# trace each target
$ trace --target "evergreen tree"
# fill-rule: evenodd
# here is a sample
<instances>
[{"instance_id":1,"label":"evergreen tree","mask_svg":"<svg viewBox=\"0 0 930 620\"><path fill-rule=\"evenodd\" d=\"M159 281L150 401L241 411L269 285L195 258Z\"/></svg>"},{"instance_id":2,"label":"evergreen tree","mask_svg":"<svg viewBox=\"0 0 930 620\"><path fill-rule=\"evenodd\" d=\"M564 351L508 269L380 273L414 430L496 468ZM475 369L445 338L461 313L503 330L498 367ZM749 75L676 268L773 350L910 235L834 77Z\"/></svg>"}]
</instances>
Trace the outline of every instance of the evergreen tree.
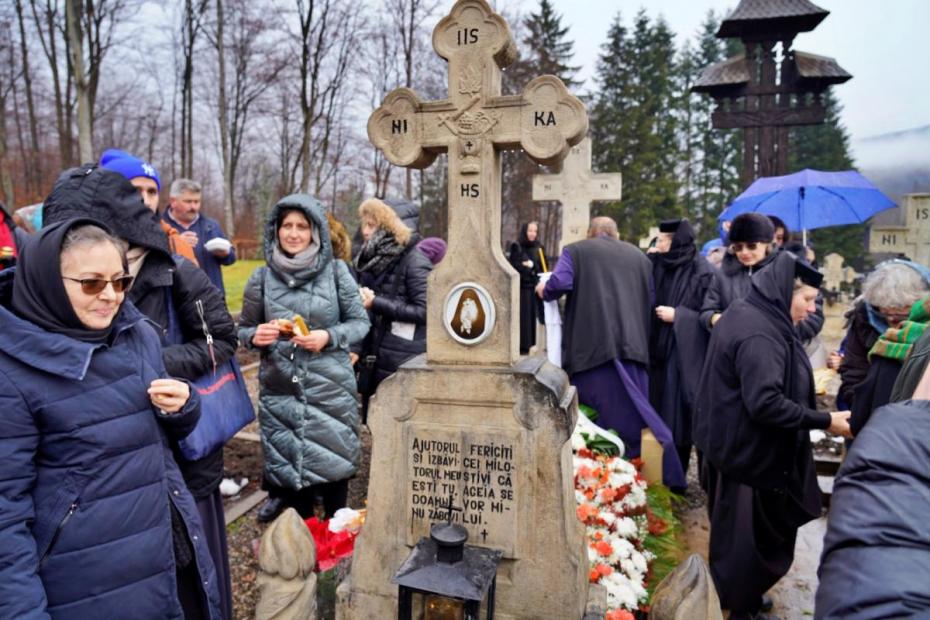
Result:
<instances>
[{"instance_id":1,"label":"evergreen tree","mask_svg":"<svg viewBox=\"0 0 930 620\"><path fill-rule=\"evenodd\" d=\"M570 90L580 84L575 78L578 67L570 65L573 54L573 42L567 38L568 28L562 26L562 16L555 12L550 0L540 0L538 11L523 19L522 29L526 34L521 38L520 57L504 74L504 93L519 93L531 79L544 74L552 74L561 79ZM502 241L515 240L520 224L533 220L541 223L541 239L549 252L554 251L560 228L558 214L560 210L558 203L534 203L532 199L532 178L534 174L554 171L541 169L524 154L517 151L505 151L502 157L503 171L502 196L504 214L516 214L505 218Z\"/></svg>"},{"instance_id":2,"label":"evergreen tree","mask_svg":"<svg viewBox=\"0 0 930 620\"><path fill-rule=\"evenodd\" d=\"M683 115L687 119L682 130L686 166L682 176L685 185L681 194L685 213L694 224L701 239L706 240L717 237L717 217L740 191L739 181L741 169L741 133L737 130L721 130L713 128L711 119L714 103L709 96L689 91L706 67L742 52L741 42L731 39L723 42L715 36L720 20L713 11L709 11L697 35L696 46L683 48L680 64L682 76L682 89L686 95L682 104Z\"/></svg>"},{"instance_id":3,"label":"evergreen tree","mask_svg":"<svg viewBox=\"0 0 930 620\"><path fill-rule=\"evenodd\" d=\"M808 168L826 171L841 171L855 168L849 149L849 135L841 120L842 107L832 91L828 90L823 97L826 110L825 123L817 125L801 126L792 128L789 134L789 173L798 171ZM843 256L860 271L864 269L867 258L864 248L866 224L833 227L811 231L810 236L820 262L826 254L836 252Z\"/></svg>"},{"instance_id":4,"label":"evergreen tree","mask_svg":"<svg viewBox=\"0 0 930 620\"><path fill-rule=\"evenodd\" d=\"M592 109L591 132L594 143L595 159L601 170L619 171L623 174L624 194L622 201L604 204L598 211L616 218L623 238L635 240L661 219L675 216L679 211L677 196L679 185L677 174L681 157L677 142L677 109L681 96L675 84L675 52L673 35L661 17L652 23L644 10L640 10L634 21L632 33L628 33L619 14L611 25L597 65L597 81L599 86Z\"/></svg>"}]
</instances>

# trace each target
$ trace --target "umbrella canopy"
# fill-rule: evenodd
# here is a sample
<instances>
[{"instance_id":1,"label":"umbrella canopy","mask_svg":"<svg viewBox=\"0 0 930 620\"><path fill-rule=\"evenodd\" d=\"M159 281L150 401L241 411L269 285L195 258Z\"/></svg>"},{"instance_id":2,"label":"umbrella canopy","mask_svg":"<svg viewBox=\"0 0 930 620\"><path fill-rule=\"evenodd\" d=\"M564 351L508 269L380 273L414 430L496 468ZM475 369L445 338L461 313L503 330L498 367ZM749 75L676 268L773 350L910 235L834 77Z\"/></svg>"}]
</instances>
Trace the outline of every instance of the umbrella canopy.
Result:
<instances>
[{"instance_id":1,"label":"umbrella canopy","mask_svg":"<svg viewBox=\"0 0 930 620\"><path fill-rule=\"evenodd\" d=\"M781 218L790 230L797 231L826 227L861 223L883 210L896 207L895 203L856 171L829 172L806 169L792 175L759 178L729 205L717 219L728 221L743 213L756 212Z\"/></svg>"}]
</instances>

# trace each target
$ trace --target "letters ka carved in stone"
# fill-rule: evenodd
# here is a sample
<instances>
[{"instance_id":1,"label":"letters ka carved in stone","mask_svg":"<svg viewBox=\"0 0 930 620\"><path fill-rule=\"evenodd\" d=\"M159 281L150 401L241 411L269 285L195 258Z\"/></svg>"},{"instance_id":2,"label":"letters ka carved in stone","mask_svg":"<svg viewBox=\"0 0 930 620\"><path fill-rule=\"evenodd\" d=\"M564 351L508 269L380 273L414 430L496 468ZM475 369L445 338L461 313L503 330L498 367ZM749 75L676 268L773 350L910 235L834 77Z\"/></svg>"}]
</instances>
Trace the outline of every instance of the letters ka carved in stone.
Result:
<instances>
[{"instance_id":1,"label":"letters ka carved in stone","mask_svg":"<svg viewBox=\"0 0 930 620\"><path fill-rule=\"evenodd\" d=\"M554 76L540 76L531 81L520 95L501 96L501 69L516 60L516 47L506 22L483 0L460 0L433 30L433 49L449 63L448 99L422 102L413 90L402 87L391 92L368 120L368 138L395 165L419 169L430 165L441 152L448 152L449 179L448 198L449 222L449 251L430 278L430 300L427 324L427 356L432 362L511 365L519 356L514 310L517 306L517 278L500 251L500 150L522 148L535 162L552 165L562 160L587 132L587 115L583 104ZM455 285L467 280L485 287L497 307L497 325L481 344L466 349L452 337L444 323L443 301Z\"/></svg>"},{"instance_id":2,"label":"letters ka carved in stone","mask_svg":"<svg viewBox=\"0 0 930 620\"><path fill-rule=\"evenodd\" d=\"M551 200L560 201L562 208L562 220L560 248L568 244L585 239L590 219L590 203L596 201L620 200L622 195L622 175L618 173L593 173L591 169L592 155L590 138L586 138L572 148L568 156L563 162L561 172L553 175L534 175L533 180L532 196L534 201Z\"/></svg>"}]
</instances>

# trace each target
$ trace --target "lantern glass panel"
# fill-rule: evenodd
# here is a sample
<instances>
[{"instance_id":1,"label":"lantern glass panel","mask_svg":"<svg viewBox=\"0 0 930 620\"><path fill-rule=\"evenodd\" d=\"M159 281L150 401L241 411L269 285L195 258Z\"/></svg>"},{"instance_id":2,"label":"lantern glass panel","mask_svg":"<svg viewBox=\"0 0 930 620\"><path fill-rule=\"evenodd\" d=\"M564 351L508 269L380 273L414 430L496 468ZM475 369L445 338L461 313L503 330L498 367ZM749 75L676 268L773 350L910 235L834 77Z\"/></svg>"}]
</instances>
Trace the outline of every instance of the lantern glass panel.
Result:
<instances>
[{"instance_id":1,"label":"lantern glass panel","mask_svg":"<svg viewBox=\"0 0 930 620\"><path fill-rule=\"evenodd\" d=\"M436 595L427 595L425 602L425 609L424 620L465 620L465 605L464 601L452 598Z\"/></svg>"}]
</instances>

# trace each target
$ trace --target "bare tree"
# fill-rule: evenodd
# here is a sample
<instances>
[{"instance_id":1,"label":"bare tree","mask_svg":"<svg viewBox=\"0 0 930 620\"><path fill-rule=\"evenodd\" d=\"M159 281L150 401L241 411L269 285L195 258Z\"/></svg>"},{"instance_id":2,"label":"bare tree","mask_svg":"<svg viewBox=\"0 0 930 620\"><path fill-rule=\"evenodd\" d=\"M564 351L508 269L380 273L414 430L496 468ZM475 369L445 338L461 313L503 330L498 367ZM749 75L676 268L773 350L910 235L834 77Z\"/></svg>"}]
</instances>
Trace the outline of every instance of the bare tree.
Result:
<instances>
[{"instance_id":1,"label":"bare tree","mask_svg":"<svg viewBox=\"0 0 930 620\"><path fill-rule=\"evenodd\" d=\"M400 35L401 50L403 59L404 80L403 85L409 88L413 88L416 57L422 35L422 26L424 21L432 17L438 5L438 0L384 0L385 8L394 27L395 32ZM412 169L405 168L405 195L408 200L413 197L412 180Z\"/></svg>"},{"instance_id":2,"label":"bare tree","mask_svg":"<svg viewBox=\"0 0 930 620\"><path fill-rule=\"evenodd\" d=\"M286 65L286 57L276 51L277 47L269 37L270 26L261 8L246 0L216 0L216 24L213 41L217 54L218 84L217 101L223 177L225 226L228 234L233 235L237 218L234 199L237 174L253 106L277 80ZM232 75L231 92L227 84L227 65L232 62ZM229 47L226 43L227 22L230 27Z\"/></svg>"},{"instance_id":3,"label":"bare tree","mask_svg":"<svg viewBox=\"0 0 930 620\"><path fill-rule=\"evenodd\" d=\"M14 191L10 166L8 159L7 119L7 101L17 77L15 70L14 44L12 38L10 23L4 20L0 20L0 58L9 58L9 64L0 71L0 187L6 204L12 207L14 203Z\"/></svg>"},{"instance_id":4,"label":"bare tree","mask_svg":"<svg viewBox=\"0 0 930 620\"><path fill-rule=\"evenodd\" d=\"M309 189L314 159L323 155L311 153L311 143L319 121L331 122L332 116L328 116L346 84L347 76L356 52L354 46L359 21L357 7L331 0L296 0L298 18L300 23L297 44L299 48L299 59L300 106L302 118L301 135L301 147L294 168L299 166L301 171L300 189L305 192Z\"/></svg>"},{"instance_id":5,"label":"bare tree","mask_svg":"<svg viewBox=\"0 0 930 620\"><path fill-rule=\"evenodd\" d=\"M38 122L36 115L36 109L33 95L32 76L29 66L28 46L25 25L24 13L22 0L15 0L15 8L17 16L20 44L20 58L29 125L30 140L29 145L30 149L27 159L26 183L29 190L37 190L42 176L42 161L39 155Z\"/></svg>"},{"instance_id":6,"label":"bare tree","mask_svg":"<svg viewBox=\"0 0 930 620\"><path fill-rule=\"evenodd\" d=\"M92 138L92 112L90 100L88 79L84 64L83 44L84 39L81 16L82 8L82 0L66 0L66 29L69 48L70 64L77 95L78 127L79 159L83 162L93 161L94 157Z\"/></svg>"},{"instance_id":7,"label":"bare tree","mask_svg":"<svg viewBox=\"0 0 930 620\"><path fill-rule=\"evenodd\" d=\"M181 154L180 175L186 177L193 177L193 91L194 57L196 42L202 28L202 24L208 0L185 0L181 28L181 51L182 55L181 82L181 131L180 144Z\"/></svg>"},{"instance_id":8,"label":"bare tree","mask_svg":"<svg viewBox=\"0 0 930 620\"><path fill-rule=\"evenodd\" d=\"M59 46L68 47L66 40L62 39L64 30L63 19L57 0L29 0L31 11L42 48L52 75L56 126L58 133L58 142L61 167L69 167L73 162L73 145L72 122L73 118L72 83L71 71L66 67L70 64L65 53L66 70L62 71L60 65L62 60L59 53Z\"/></svg>"},{"instance_id":9,"label":"bare tree","mask_svg":"<svg viewBox=\"0 0 930 620\"><path fill-rule=\"evenodd\" d=\"M395 61L397 53L397 44L390 27L382 23L370 36L371 43L365 63L369 70L370 96L371 109L377 108L389 91L396 87L400 81L400 75ZM393 167L380 149L371 147L371 167L373 175L374 195L379 198L384 198L387 192Z\"/></svg>"}]
</instances>

